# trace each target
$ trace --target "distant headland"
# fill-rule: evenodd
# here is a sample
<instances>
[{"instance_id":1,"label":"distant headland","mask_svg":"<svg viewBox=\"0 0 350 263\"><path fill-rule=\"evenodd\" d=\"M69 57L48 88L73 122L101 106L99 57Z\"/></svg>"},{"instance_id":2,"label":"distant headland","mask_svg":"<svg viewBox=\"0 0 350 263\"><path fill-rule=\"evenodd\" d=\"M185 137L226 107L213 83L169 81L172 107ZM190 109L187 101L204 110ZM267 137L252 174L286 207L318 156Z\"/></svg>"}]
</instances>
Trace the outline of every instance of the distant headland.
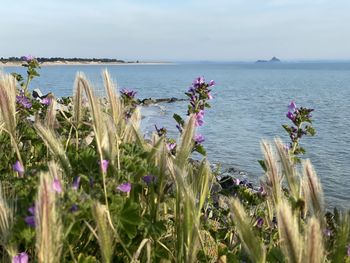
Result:
<instances>
[{"instance_id":1,"label":"distant headland","mask_svg":"<svg viewBox=\"0 0 350 263\"><path fill-rule=\"evenodd\" d=\"M276 57L273 57L269 60L257 60L256 63L272 63L281 62L281 60Z\"/></svg>"},{"instance_id":2,"label":"distant headland","mask_svg":"<svg viewBox=\"0 0 350 263\"><path fill-rule=\"evenodd\" d=\"M122 64L120 65L135 64L168 64L171 62L145 62L137 60L135 61L127 61L119 59L103 58L74 58L52 57L48 58L44 57L35 57L41 66L69 65L117 65ZM22 57L12 57L6 58L0 57L0 66L21 66L24 61Z\"/></svg>"}]
</instances>

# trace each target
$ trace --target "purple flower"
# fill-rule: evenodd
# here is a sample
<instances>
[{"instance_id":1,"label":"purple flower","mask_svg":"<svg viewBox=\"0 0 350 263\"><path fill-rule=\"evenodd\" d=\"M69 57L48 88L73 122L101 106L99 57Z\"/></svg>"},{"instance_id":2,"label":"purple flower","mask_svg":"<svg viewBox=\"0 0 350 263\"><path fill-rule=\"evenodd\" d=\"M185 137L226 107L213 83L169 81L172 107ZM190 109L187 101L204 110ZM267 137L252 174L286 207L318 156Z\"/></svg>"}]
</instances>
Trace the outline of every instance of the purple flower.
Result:
<instances>
[{"instance_id":1,"label":"purple flower","mask_svg":"<svg viewBox=\"0 0 350 263\"><path fill-rule=\"evenodd\" d=\"M26 224L30 226L31 227L35 227L35 216L27 216L26 218L25 216L24 222L25 220Z\"/></svg>"},{"instance_id":2,"label":"purple flower","mask_svg":"<svg viewBox=\"0 0 350 263\"><path fill-rule=\"evenodd\" d=\"M264 223L264 219L260 217L259 217L256 222L256 226L260 228L262 227Z\"/></svg>"},{"instance_id":3,"label":"purple flower","mask_svg":"<svg viewBox=\"0 0 350 263\"><path fill-rule=\"evenodd\" d=\"M89 179L90 188L91 187L95 186L94 185L94 180L91 176Z\"/></svg>"},{"instance_id":4,"label":"purple flower","mask_svg":"<svg viewBox=\"0 0 350 263\"><path fill-rule=\"evenodd\" d=\"M201 134L197 134L194 136L194 140L196 144L200 144L204 142L205 140L204 136Z\"/></svg>"},{"instance_id":5,"label":"purple flower","mask_svg":"<svg viewBox=\"0 0 350 263\"><path fill-rule=\"evenodd\" d=\"M25 217L24 222L25 220L26 224L32 227L35 227L35 206L31 206L33 207L29 207L28 210L28 212L32 215Z\"/></svg>"},{"instance_id":6,"label":"purple flower","mask_svg":"<svg viewBox=\"0 0 350 263\"><path fill-rule=\"evenodd\" d=\"M137 92L130 90L129 90L125 88L121 90L121 94L131 98L134 98Z\"/></svg>"},{"instance_id":7,"label":"purple flower","mask_svg":"<svg viewBox=\"0 0 350 263\"><path fill-rule=\"evenodd\" d=\"M54 191L58 192L56 193L60 193L62 192L62 188L60 180L58 178L54 178L52 185Z\"/></svg>"},{"instance_id":8,"label":"purple flower","mask_svg":"<svg viewBox=\"0 0 350 263\"><path fill-rule=\"evenodd\" d=\"M209 85L211 87L215 85L215 81L214 80L210 80Z\"/></svg>"},{"instance_id":9,"label":"purple flower","mask_svg":"<svg viewBox=\"0 0 350 263\"><path fill-rule=\"evenodd\" d=\"M42 99L41 100L40 102L44 105L48 105L47 106L51 104L51 99L47 97Z\"/></svg>"},{"instance_id":10,"label":"purple flower","mask_svg":"<svg viewBox=\"0 0 350 263\"><path fill-rule=\"evenodd\" d=\"M297 111L297 107L294 101L292 101L288 107L288 111L293 113Z\"/></svg>"},{"instance_id":11,"label":"purple flower","mask_svg":"<svg viewBox=\"0 0 350 263\"><path fill-rule=\"evenodd\" d=\"M120 185L117 187L118 190L125 193L129 193L131 190L131 183L124 183Z\"/></svg>"},{"instance_id":12,"label":"purple flower","mask_svg":"<svg viewBox=\"0 0 350 263\"><path fill-rule=\"evenodd\" d=\"M28 258L29 260L28 254L26 252L22 252L13 257L12 262L13 263L28 263Z\"/></svg>"},{"instance_id":13,"label":"purple flower","mask_svg":"<svg viewBox=\"0 0 350 263\"><path fill-rule=\"evenodd\" d=\"M236 178L238 179L235 179L235 185L238 185L236 186L240 185L240 181L241 183L240 179Z\"/></svg>"},{"instance_id":14,"label":"purple flower","mask_svg":"<svg viewBox=\"0 0 350 263\"><path fill-rule=\"evenodd\" d=\"M16 103L20 104L21 105L25 108L30 108L32 107L32 103L31 103L29 98L25 96L23 92L21 92L21 94L16 96Z\"/></svg>"},{"instance_id":15,"label":"purple flower","mask_svg":"<svg viewBox=\"0 0 350 263\"><path fill-rule=\"evenodd\" d=\"M287 154L291 148L291 144L284 144L283 146L283 150L284 149Z\"/></svg>"},{"instance_id":16,"label":"purple flower","mask_svg":"<svg viewBox=\"0 0 350 263\"><path fill-rule=\"evenodd\" d=\"M188 88L188 92L194 94L195 92L195 88L191 86L191 87Z\"/></svg>"},{"instance_id":17,"label":"purple flower","mask_svg":"<svg viewBox=\"0 0 350 263\"><path fill-rule=\"evenodd\" d=\"M148 175L146 176L145 176L142 178L143 180L146 184L150 184L155 181L156 177L152 175Z\"/></svg>"},{"instance_id":18,"label":"purple flower","mask_svg":"<svg viewBox=\"0 0 350 263\"><path fill-rule=\"evenodd\" d=\"M204 124L204 112L205 111L201 110L199 112L195 114L195 125L196 127L201 126Z\"/></svg>"},{"instance_id":19,"label":"purple flower","mask_svg":"<svg viewBox=\"0 0 350 263\"><path fill-rule=\"evenodd\" d=\"M192 84L194 88L198 88L199 87L203 84L205 83L204 77L200 76L202 77L198 77L194 80Z\"/></svg>"},{"instance_id":20,"label":"purple flower","mask_svg":"<svg viewBox=\"0 0 350 263\"><path fill-rule=\"evenodd\" d=\"M106 173L108 168L109 162L108 160L102 160L102 162L100 162L100 166L103 173Z\"/></svg>"},{"instance_id":21,"label":"purple flower","mask_svg":"<svg viewBox=\"0 0 350 263\"><path fill-rule=\"evenodd\" d=\"M293 113L289 111L288 112L286 115L286 117L290 119L290 120L294 122L295 121L295 117Z\"/></svg>"},{"instance_id":22,"label":"purple flower","mask_svg":"<svg viewBox=\"0 0 350 263\"><path fill-rule=\"evenodd\" d=\"M213 97L209 91L208 94L207 92L208 98L209 100L213 99Z\"/></svg>"},{"instance_id":23,"label":"purple flower","mask_svg":"<svg viewBox=\"0 0 350 263\"><path fill-rule=\"evenodd\" d=\"M262 196L266 195L266 192L264 187L262 186L259 187L259 192Z\"/></svg>"},{"instance_id":24,"label":"purple flower","mask_svg":"<svg viewBox=\"0 0 350 263\"><path fill-rule=\"evenodd\" d=\"M79 176L75 177L75 178L72 185L73 190L78 190L80 182L80 176Z\"/></svg>"},{"instance_id":25,"label":"purple flower","mask_svg":"<svg viewBox=\"0 0 350 263\"><path fill-rule=\"evenodd\" d=\"M166 146L168 150L169 151L173 151L171 150L175 149L176 145L177 147L176 143L167 143Z\"/></svg>"},{"instance_id":26,"label":"purple flower","mask_svg":"<svg viewBox=\"0 0 350 263\"><path fill-rule=\"evenodd\" d=\"M75 204L73 204L69 211L71 212L75 212L79 210L78 206Z\"/></svg>"},{"instance_id":27,"label":"purple flower","mask_svg":"<svg viewBox=\"0 0 350 263\"><path fill-rule=\"evenodd\" d=\"M347 254L349 258L350 256L350 243L347 248Z\"/></svg>"},{"instance_id":28,"label":"purple flower","mask_svg":"<svg viewBox=\"0 0 350 263\"><path fill-rule=\"evenodd\" d=\"M330 237L332 236L332 231L330 229L326 228L323 232L325 236Z\"/></svg>"},{"instance_id":29,"label":"purple flower","mask_svg":"<svg viewBox=\"0 0 350 263\"><path fill-rule=\"evenodd\" d=\"M31 55L26 55L28 56L22 56L21 59L27 62L29 62L35 59L35 57Z\"/></svg>"},{"instance_id":30,"label":"purple flower","mask_svg":"<svg viewBox=\"0 0 350 263\"><path fill-rule=\"evenodd\" d=\"M23 175L24 171L24 167L23 166L19 160L18 159L15 163L15 164L12 165L13 170L17 172L21 175Z\"/></svg>"},{"instance_id":31,"label":"purple flower","mask_svg":"<svg viewBox=\"0 0 350 263\"><path fill-rule=\"evenodd\" d=\"M183 130L183 129L180 125L176 125L176 127L181 134Z\"/></svg>"}]
</instances>

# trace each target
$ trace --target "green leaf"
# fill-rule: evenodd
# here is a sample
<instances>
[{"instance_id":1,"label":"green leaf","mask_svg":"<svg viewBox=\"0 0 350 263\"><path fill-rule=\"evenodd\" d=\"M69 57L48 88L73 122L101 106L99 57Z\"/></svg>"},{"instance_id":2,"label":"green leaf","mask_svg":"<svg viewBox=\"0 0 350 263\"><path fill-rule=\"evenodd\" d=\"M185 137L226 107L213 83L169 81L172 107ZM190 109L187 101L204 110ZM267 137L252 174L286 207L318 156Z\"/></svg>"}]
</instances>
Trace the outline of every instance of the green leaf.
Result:
<instances>
[{"instance_id":1,"label":"green leaf","mask_svg":"<svg viewBox=\"0 0 350 263\"><path fill-rule=\"evenodd\" d=\"M264 160L258 160L258 162L262 168L266 173L267 169L267 168Z\"/></svg>"},{"instance_id":2,"label":"green leaf","mask_svg":"<svg viewBox=\"0 0 350 263\"><path fill-rule=\"evenodd\" d=\"M200 144L195 147L195 151L201 154L201 155L206 156L206 151L204 147L202 147L204 146Z\"/></svg>"},{"instance_id":3,"label":"green leaf","mask_svg":"<svg viewBox=\"0 0 350 263\"><path fill-rule=\"evenodd\" d=\"M86 255L82 253L80 253L78 257L78 258L77 262L80 263L95 263L99 262L95 257L88 255Z\"/></svg>"},{"instance_id":4,"label":"green leaf","mask_svg":"<svg viewBox=\"0 0 350 263\"><path fill-rule=\"evenodd\" d=\"M125 232L128 236L131 239L136 236L137 232L137 228L140 224L141 222L141 218L139 210L139 206L138 204L133 202L127 201L124 205L124 206L120 212L119 218L119 222L121 227Z\"/></svg>"},{"instance_id":5,"label":"green leaf","mask_svg":"<svg viewBox=\"0 0 350 263\"><path fill-rule=\"evenodd\" d=\"M177 123L181 125L182 126L184 126L184 122L185 123L181 116L177 115L179 114L174 113L173 117Z\"/></svg>"},{"instance_id":6,"label":"green leaf","mask_svg":"<svg viewBox=\"0 0 350 263\"><path fill-rule=\"evenodd\" d=\"M275 263L273 262L283 263L285 262L283 253L279 247L273 247L269 252L266 259L268 263L269 262Z\"/></svg>"}]
</instances>

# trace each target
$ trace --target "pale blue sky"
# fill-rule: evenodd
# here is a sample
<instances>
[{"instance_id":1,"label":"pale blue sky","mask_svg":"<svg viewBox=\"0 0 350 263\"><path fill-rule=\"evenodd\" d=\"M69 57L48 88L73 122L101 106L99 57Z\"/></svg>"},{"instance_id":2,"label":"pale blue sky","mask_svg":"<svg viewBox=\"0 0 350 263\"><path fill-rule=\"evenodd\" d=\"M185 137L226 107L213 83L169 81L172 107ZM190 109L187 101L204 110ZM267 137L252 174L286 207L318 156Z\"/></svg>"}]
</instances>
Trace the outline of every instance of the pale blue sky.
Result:
<instances>
[{"instance_id":1,"label":"pale blue sky","mask_svg":"<svg viewBox=\"0 0 350 263\"><path fill-rule=\"evenodd\" d=\"M275 55L285 60L302 59L350 59L350 0L344 0L174 0L57 0L1 0L0 13L1 36L0 41L0 56L4 57L31 54L36 56L89 57L106 57L130 60L221 60L229 61L267 59Z\"/></svg>"}]
</instances>

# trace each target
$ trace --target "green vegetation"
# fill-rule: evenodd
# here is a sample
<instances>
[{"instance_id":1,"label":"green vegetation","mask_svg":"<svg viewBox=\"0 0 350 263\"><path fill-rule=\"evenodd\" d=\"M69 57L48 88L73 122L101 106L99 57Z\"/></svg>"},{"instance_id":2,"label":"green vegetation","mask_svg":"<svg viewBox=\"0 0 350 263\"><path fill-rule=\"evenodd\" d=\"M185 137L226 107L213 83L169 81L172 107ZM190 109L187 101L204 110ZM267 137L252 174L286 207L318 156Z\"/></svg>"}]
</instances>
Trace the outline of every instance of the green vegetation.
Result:
<instances>
[{"instance_id":1,"label":"green vegetation","mask_svg":"<svg viewBox=\"0 0 350 263\"><path fill-rule=\"evenodd\" d=\"M288 117L297 125L297 130L284 126L291 137L298 136L287 149L278 138L274 143L262 142L264 176L261 189L256 191L245 183L237 183L230 189L221 189L205 157L198 163L189 161L193 150L206 154L200 145L204 138L195 134L196 126L203 125L204 109L209 107L206 100L210 99L208 87L212 86L199 77L193 85L199 90L191 90L187 93L194 106L189 108L187 121L175 114L181 135L178 141L167 138L163 128L154 133L150 140L145 140L139 130L141 116L134 99L135 93L125 90L119 95L107 71L102 72L107 98L96 97L90 84L83 74L77 73L73 97L57 99L50 95L44 98L30 99L27 88L30 80L37 75L35 62L31 64L32 58L28 61L27 81L15 74L19 82L11 75L0 74L0 257L3 262L80 262L276 262L349 262L350 223L348 214L336 210L332 213L325 211L321 184L309 160L302 160L295 157L302 153L299 146L300 132L304 130L314 134L313 129L302 126L303 121L309 122L308 110L299 115L294 104Z\"/></svg>"}]
</instances>

